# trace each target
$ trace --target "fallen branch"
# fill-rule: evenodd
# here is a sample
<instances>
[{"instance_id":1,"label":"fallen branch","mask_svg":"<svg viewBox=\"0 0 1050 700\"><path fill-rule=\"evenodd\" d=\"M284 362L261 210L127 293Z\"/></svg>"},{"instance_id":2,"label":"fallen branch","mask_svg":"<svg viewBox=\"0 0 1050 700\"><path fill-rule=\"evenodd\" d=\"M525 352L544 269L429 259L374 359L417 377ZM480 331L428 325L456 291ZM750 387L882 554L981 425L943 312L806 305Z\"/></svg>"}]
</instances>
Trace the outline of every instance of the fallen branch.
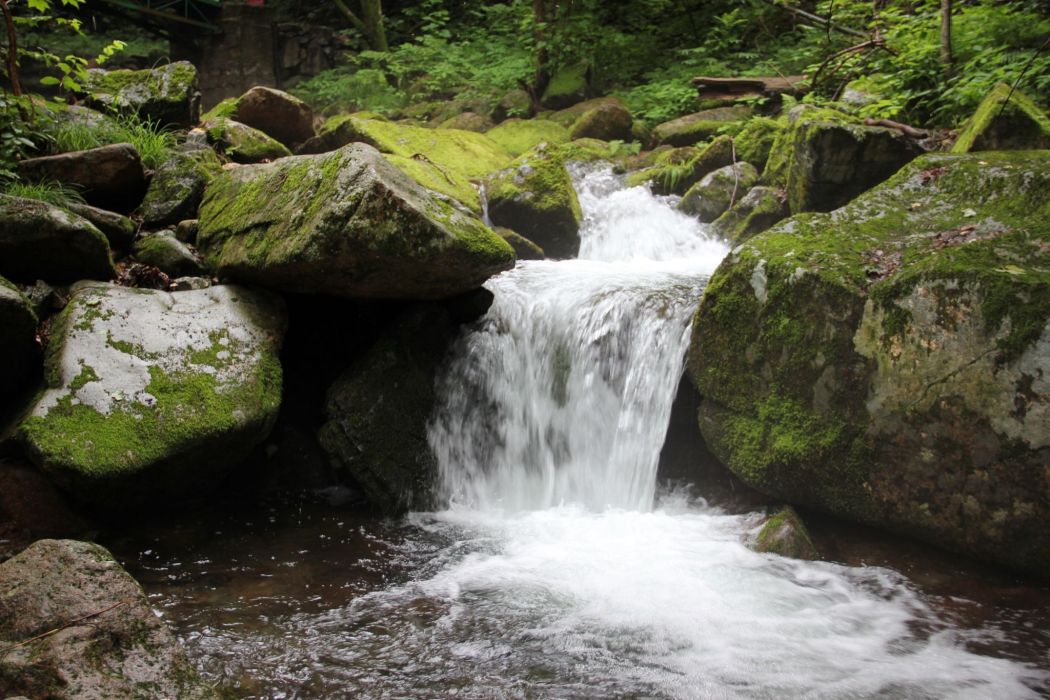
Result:
<instances>
[{"instance_id":1,"label":"fallen branch","mask_svg":"<svg viewBox=\"0 0 1050 700\"><path fill-rule=\"evenodd\" d=\"M12 651L16 649L46 638L71 627L75 626L84 621L94 618L111 611L121 606L130 604L135 601L132 599L125 599L113 604L102 610L84 615L68 622L56 628L23 641L12 645L0 652L0 657L5 656Z\"/></svg>"},{"instance_id":2,"label":"fallen branch","mask_svg":"<svg viewBox=\"0 0 1050 700\"><path fill-rule=\"evenodd\" d=\"M902 123L887 119L874 119L868 118L863 122L869 126L881 126L897 130L905 135L915 139L924 139L930 136L928 132Z\"/></svg>"}]
</instances>

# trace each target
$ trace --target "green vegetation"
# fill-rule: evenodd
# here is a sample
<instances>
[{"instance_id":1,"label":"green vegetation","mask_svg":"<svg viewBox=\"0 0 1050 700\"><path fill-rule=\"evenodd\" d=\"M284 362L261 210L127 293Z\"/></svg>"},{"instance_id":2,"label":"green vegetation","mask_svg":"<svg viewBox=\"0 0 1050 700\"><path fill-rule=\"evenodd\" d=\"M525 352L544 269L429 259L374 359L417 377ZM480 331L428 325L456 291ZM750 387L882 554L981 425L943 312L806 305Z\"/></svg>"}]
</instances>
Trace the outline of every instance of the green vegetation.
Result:
<instances>
[{"instance_id":1,"label":"green vegetation","mask_svg":"<svg viewBox=\"0 0 1050 700\"><path fill-rule=\"evenodd\" d=\"M13 180L4 187L3 194L10 196L38 200L59 206L63 206L72 203L83 203L84 199L80 191L73 187L64 184L51 181L47 181L36 183L29 183Z\"/></svg>"},{"instance_id":2,"label":"green vegetation","mask_svg":"<svg viewBox=\"0 0 1050 700\"><path fill-rule=\"evenodd\" d=\"M63 118L60 112L52 126L45 133L50 138L54 152L63 152L83 150L116 143L130 143L136 148L145 167L155 169L168 159L177 142L176 134L154 121L131 114L119 114L103 122L94 123Z\"/></svg>"}]
</instances>

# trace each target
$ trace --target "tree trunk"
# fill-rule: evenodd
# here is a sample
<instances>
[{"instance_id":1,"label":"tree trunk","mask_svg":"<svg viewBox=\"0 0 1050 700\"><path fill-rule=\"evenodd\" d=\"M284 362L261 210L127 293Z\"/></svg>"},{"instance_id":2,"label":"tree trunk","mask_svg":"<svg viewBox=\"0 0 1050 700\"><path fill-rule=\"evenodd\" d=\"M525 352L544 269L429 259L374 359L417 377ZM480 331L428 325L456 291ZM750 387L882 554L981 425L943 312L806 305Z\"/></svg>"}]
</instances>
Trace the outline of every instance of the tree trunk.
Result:
<instances>
[{"instance_id":1,"label":"tree trunk","mask_svg":"<svg viewBox=\"0 0 1050 700\"><path fill-rule=\"evenodd\" d=\"M361 0L362 16L369 42L373 50L385 52L389 50L383 22L381 0Z\"/></svg>"},{"instance_id":2,"label":"tree trunk","mask_svg":"<svg viewBox=\"0 0 1050 700\"><path fill-rule=\"evenodd\" d=\"M950 70L953 63L952 41L951 34L951 22L952 0L941 0L941 12L940 47L941 60L946 70Z\"/></svg>"},{"instance_id":3,"label":"tree trunk","mask_svg":"<svg viewBox=\"0 0 1050 700\"><path fill-rule=\"evenodd\" d=\"M8 46L7 56L6 60L7 64L8 78L11 84L12 95L21 96L23 93L20 83L18 68L18 59L17 34L7 0L0 0L0 12L2 12L7 32Z\"/></svg>"}]
</instances>

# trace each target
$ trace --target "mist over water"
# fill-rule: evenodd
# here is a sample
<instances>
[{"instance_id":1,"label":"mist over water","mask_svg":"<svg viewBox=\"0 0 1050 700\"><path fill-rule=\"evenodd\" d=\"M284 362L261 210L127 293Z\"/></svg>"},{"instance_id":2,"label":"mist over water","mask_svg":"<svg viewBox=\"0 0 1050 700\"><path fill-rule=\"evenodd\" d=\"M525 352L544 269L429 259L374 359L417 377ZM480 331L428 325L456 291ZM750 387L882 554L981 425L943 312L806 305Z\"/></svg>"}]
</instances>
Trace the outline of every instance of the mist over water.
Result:
<instances>
[{"instance_id":1,"label":"mist over water","mask_svg":"<svg viewBox=\"0 0 1050 700\"><path fill-rule=\"evenodd\" d=\"M441 379L429 439L439 459L444 510L394 521L347 522L340 511L313 522L300 506L295 528L247 522L233 538L210 529L190 561L144 550L136 573L174 620L196 661L214 678L238 669L261 681L250 698L520 698L843 699L1038 698L1050 693L1046 631L1023 631L1009 615L987 615L971 622L945 611L983 607L960 598L931 596L890 568L799 561L756 553L746 546L761 522L762 514L730 514L679 493L656 493L656 468L699 296L728 248L645 188L628 188L607 168L575 171L585 221L580 260L526 262L487 283L496 299L488 314L464 332ZM182 576L195 582L184 589L170 584Z\"/></svg>"}]
</instances>

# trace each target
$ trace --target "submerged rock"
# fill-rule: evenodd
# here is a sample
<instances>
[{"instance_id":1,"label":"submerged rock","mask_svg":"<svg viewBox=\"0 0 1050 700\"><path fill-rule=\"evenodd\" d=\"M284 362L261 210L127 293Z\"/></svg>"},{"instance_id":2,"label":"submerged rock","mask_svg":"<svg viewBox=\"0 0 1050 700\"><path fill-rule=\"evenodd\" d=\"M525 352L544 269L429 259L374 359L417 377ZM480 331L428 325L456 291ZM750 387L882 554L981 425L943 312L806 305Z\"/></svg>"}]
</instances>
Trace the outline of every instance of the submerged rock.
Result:
<instances>
[{"instance_id":1,"label":"submerged rock","mask_svg":"<svg viewBox=\"0 0 1050 700\"><path fill-rule=\"evenodd\" d=\"M162 126L185 128L191 127L198 122L200 114L200 95L197 82L197 71L190 62L179 61L158 68L143 70L110 70L90 69L84 85L88 105L103 111L131 111Z\"/></svg>"},{"instance_id":2,"label":"submerged rock","mask_svg":"<svg viewBox=\"0 0 1050 700\"><path fill-rule=\"evenodd\" d=\"M702 222L708 223L715 220L741 199L748 190L759 179L755 167L744 161L718 169L708 174L686 192L678 206L679 211L695 216Z\"/></svg>"},{"instance_id":3,"label":"submerged rock","mask_svg":"<svg viewBox=\"0 0 1050 700\"><path fill-rule=\"evenodd\" d=\"M124 510L147 508L206 493L265 436L275 419L281 396L281 369L277 354L285 323L283 304L273 296L237 287L222 286L174 294L94 283L76 285L67 308L55 319L46 359L47 388L18 430L33 460L75 497L96 506Z\"/></svg>"},{"instance_id":4,"label":"submerged rock","mask_svg":"<svg viewBox=\"0 0 1050 700\"><path fill-rule=\"evenodd\" d=\"M132 211L139 205L146 190L146 179L139 154L132 144L122 143L20 161L18 166L21 174L26 180L59 182L77 189L89 204L110 210L124 213Z\"/></svg>"},{"instance_id":5,"label":"submerged rock","mask_svg":"<svg viewBox=\"0 0 1050 700\"><path fill-rule=\"evenodd\" d=\"M94 544L69 540L40 540L18 555L0 565L0 637L7 647L0 659L0 695L65 700L103 700L109 698L174 698L200 700L218 698L216 691L200 679L173 634L151 608L142 589L104 547Z\"/></svg>"},{"instance_id":6,"label":"submerged rock","mask_svg":"<svg viewBox=\"0 0 1050 700\"><path fill-rule=\"evenodd\" d=\"M996 85L961 129L958 137L952 148L952 153L964 153L972 151L999 150L1042 149L1050 148L1050 117L1028 96L1015 90L1005 83Z\"/></svg>"},{"instance_id":7,"label":"submerged rock","mask_svg":"<svg viewBox=\"0 0 1050 700\"><path fill-rule=\"evenodd\" d=\"M577 256L580 245L579 230L582 220L582 211L563 157L556 149L541 146L514 161L511 167L492 176L486 182L489 204L489 217L495 225L510 228L542 248L548 256L555 258L571 258Z\"/></svg>"},{"instance_id":8,"label":"submerged rock","mask_svg":"<svg viewBox=\"0 0 1050 700\"><path fill-rule=\"evenodd\" d=\"M699 425L710 449L747 483L779 499L921 538L943 547L1035 572L1050 572L1050 496L1045 475L1050 456L1050 180L1050 153L1035 151L964 156L927 155L884 184L833 213L796 216L755 237L734 251L711 279L697 313L688 364L690 375L704 398Z\"/></svg>"},{"instance_id":9,"label":"submerged rock","mask_svg":"<svg viewBox=\"0 0 1050 700\"><path fill-rule=\"evenodd\" d=\"M788 505L766 520L757 536L754 548L758 552L775 554L796 559L813 560L818 559L817 551L805 526L795 510Z\"/></svg>"},{"instance_id":10,"label":"submerged rock","mask_svg":"<svg viewBox=\"0 0 1050 700\"><path fill-rule=\"evenodd\" d=\"M37 200L0 196L0 274L15 280L30 283L38 279L57 284L65 284L84 279L109 279L115 276L109 244L105 236L87 220L64 209Z\"/></svg>"},{"instance_id":11,"label":"submerged rock","mask_svg":"<svg viewBox=\"0 0 1050 700\"><path fill-rule=\"evenodd\" d=\"M479 220L447 199L426 190L392 166L373 147L357 143L327 155L290 157L269 165L247 166L224 172L209 185L199 220L198 246L207 261L222 275L286 291L361 298L424 299L449 297L480 286L491 275L513 266L513 250Z\"/></svg>"}]
</instances>

